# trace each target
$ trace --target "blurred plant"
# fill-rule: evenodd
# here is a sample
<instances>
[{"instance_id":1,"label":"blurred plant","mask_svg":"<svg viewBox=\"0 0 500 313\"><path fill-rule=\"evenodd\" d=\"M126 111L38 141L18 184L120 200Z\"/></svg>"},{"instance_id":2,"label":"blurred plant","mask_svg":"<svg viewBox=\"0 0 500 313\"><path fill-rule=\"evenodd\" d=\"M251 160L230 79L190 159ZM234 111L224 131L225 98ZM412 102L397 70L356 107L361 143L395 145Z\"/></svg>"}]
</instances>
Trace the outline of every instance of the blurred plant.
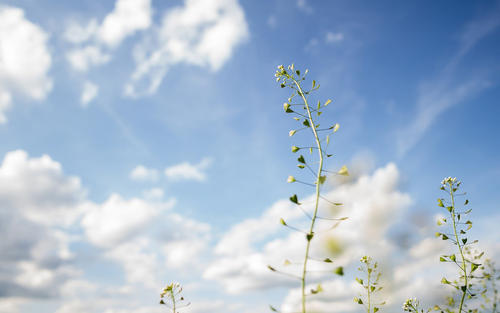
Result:
<instances>
[{"instance_id":1,"label":"blurred plant","mask_svg":"<svg viewBox=\"0 0 500 313\"><path fill-rule=\"evenodd\" d=\"M496 313L498 306L498 292L497 281L500 280L500 275L497 270L494 262L487 258L481 268L482 271L481 284L482 289L481 294L483 301L480 306L483 312L489 312Z\"/></svg>"},{"instance_id":2,"label":"blurred plant","mask_svg":"<svg viewBox=\"0 0 500 313\"><path fill-rule=\"evenodd\" d=\"M160 295L160 304L168 306L172 311L172 313L178 313L178 309L188 306L190 303L186 303L184 298L181 294L182 290L183 290L182 286L178 283L171 283L165 287Z\"/></svg>"},{"instance_id":3,"label":"blurred plant","mask_svg":"<svg viewBox=\"0 0 500 313\"><path fill-rule=\"evenodd\" d=\"M289 136L294 136L295 134L304 130L309 131L313 138L314 144L310 146L301 147L293 145L290 150L294 153L301 151L308 151L313 159L313 151L316 150L317 154L317 170L313 169L309 164L315 164L311 160L307 161L303 154L298 156L298 169L306 169L314 175L314 182L311 183L296 179L294 176L289 176L287 180L290 183L301 183L315 188L315 194L312 214L308 213L304 208L302 208L297 195L295 194L290 197L290 201L299 206L304 213L310 220L310 225L308 231L302 231L292 226L288 225L282 217L279 222L284 226L296 231L304 232L307 241L302 266L302 273L300 277L296 276L301 282L301 312L306 313L306 281L308 270L308 261L312 260L327 263L332 263L332 260L328 258L320 259L310 258L310 252L311 242L315 235L315 224L317 219L333 220L337 222L330 229L336 226L341 221L347 218L341 218L337 219L318 216L318 211L320 200L321 199L335 206L342 205L331 201L321 195L321 188L327 178L326 174L330 172L324 169L325 158L333 156L327 153L327 149L330 142L330 135L338 131L339 127L337 123L324 128L320 128L319 117L323 112L322 110L332 102L329 98L322 104L319 100L315 108L311 107L308 98L311 93L319 88L319 84L313 79L312 86L309 90L304 89L303 83L309 70L306 69L302 76L300 70L295 68L293 64L286 68L280 64L275 74L276 81L280 83L281 88L289 87L293 92L283 106L285 112L292 115L294 120L301 124L300 128L289 131ZM335 174L347 176L348 172L347 168L344 166ZM311 289L311 294L316 294L322 291L321 284L315 289ZM282 272L271 266L268 266L270 270L294 277L294 275ZM338 267L332 271L339 275L343 275L343 268ZM272 305L270 310L277 311ZM293 101L296 96L298 100ZM289 264L289 260L284 263Z\"/></svg>"},{"instance_id":4,"label":"blurred plant","mask_svg":"<svg viewBox=\"0 0 500 313\"><path fill-rule=\"evenodd\" d=\"M484 253L472 250L470 246L478 242L477 240L471 241L466 237L467 232L471 229L473 223L469 220L463 221L465 216L469 215L472 210L459 210L456 205L456 197L465 195L465 193L458 194L457 192L462 183L455 178L447 177L441 183L440 189L448 195L449 199L438 198L438 206L446 209L448 213L448 217L440 218L437 223L439 227L448 225L448 232L437 232L436 237L449 241L456 246L457 252L453 254L440 256L440 262L448 262L453 263L459 268L459 278L451 280L443 277L440 283L453 287L458 294L447 298L447 304L443 307L436 305L433 310L450 313L455 312L459 313L466 312L477 312L478 309L468 309L466 303L465 299L473 299L478 293L474 290L478 288L474 283L479 277L474 275L481 265L479 262ZM418 301L415 299L408 299L403 306L404 310L410 312L423 312L423 309L418 309ZM463 206L469 205L469 201L465 200ZM458 308L456 312L455 308L458 302ZM429 308L427 312L432 311Z\"/></svg>"},{"instance_id":5,"label":"blurred plant","mask_svg":"<svg viewBox=\"0 0 500 313\"><path fill-rule=\"evenodd\" d=\"M378 303L373 303L373 294L379 291L383 288L379 284L381 273L378 269L378 262L373 263L372 258L367 256L363 256L360 261L363 265L357 269L361 272L366 273L366 281L361 278L356 278L356 280L366 291L366 299L361 296L354 298L354 302L364 306L367 313L375 313L379 311L381 305L385 305L385 301Z\"/></svg>"}]
</instances>

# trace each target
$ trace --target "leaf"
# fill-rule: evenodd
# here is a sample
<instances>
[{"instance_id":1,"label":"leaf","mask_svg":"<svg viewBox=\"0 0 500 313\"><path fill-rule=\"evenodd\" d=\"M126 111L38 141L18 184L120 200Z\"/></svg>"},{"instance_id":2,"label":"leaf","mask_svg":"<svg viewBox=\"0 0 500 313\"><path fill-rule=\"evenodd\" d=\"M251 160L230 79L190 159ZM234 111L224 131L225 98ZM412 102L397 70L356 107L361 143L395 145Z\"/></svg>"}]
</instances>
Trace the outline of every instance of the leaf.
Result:
<instances>
[{"instance_id":1,"label":"leaf","mask_svg":"<svg viewBox=\"0 0 500 313\"><path fill-rule=\"evenodd\" d=\"M300 155L298 159L297 158L298 162L299 162L303 164L307 163L306 162L304 157L302 156L304 155Z\"/></svg>"},{"instance_id":2,"label":"leaf","mask_svg":"<svg viewBox=\"0 0 500 313\"><path fill-rule=\"evenodd\" d=\"M334 274L341 276L345 275L344 274L344 271L342 266L335 268L333 272L334 272Z\"/></svg>"},{"instance_id":3,"label":"leaf","mask_svg":"<svg viewBox=\"0 0 500 313\"><path fill-rule=\"evenodd\" d=\"M317 110L319 110L321 106L321 103L318 99Z\"/></svg>"},{"instance_id":4,"label":"leaf","mask_svg":"<svg viewBox=\"0 0 500 313\"><path fill-rule=\"evenodd\" d=\"M333 131L334 133L337 132L340 126L338 123L336 123L333 128Z\"/></svg>"},{"instance_id":5,"label":"leaf","mask_svg":"<svg viewBox=\"0 0 500 313\"><path fill-rule=\"evenodd\" d=\"M326 180L326 176L319 176L318 180L320 185L322 185Z\"/></svg>"},{"instance_id":6,"label":"leaf","mask_svg":"<svg viewBox=\"0 0 500 313\"><path fill-rule=\"evenodd\" d=\"M347 168L344 164L339 171L336 173L339 175L345 176L349 176L349 173Z\"/></svg>"},{"instance_id":7,"label":"leaf","mask_svg":"<svg viewBox=\"0 0 500 313\"><path fill-rule=\"evenodd\" d=\"M295 203L296 204L301 204L298 202L298 198L296 194L293 195L289 198L291 202Z\"/></svg>"},{"instance_id":8,"label":"leaf","mask_svg":"<svg viewBox=\"0 0 500 313\"><path fill-rule=\"evenodd\" d=\"M324 106L326 106L332 102L332 101L333 100L329 99L325 102Z\"/></svg>"},{"instance_id":9,"label":"leaf","mask_svg":"<svg viewBox=\"0 0 500 313\"><path fill-rule=\"evenodd\" d=\"M290 138L292 136L296 133L296 130L290 130L289 133Z\"/></svg>"},{"instance_id":10,"label":"leaf","mask_svg":"<svg viewBox=\"0 0 500 313\"><path fill-rule=\"evenodd\" d=\"M287 226L287 225L283 218L280 218L280 223L285 226Z\"/></svg>"},{"instance_id":11,"label":"leaf","mask_svg":"<svg viewBox=\"0 0 500 313\"><path fill-rule=\"evenodd\" d=\"M295 176L290 176L292 175L288 176L287 181L288 183L292 183L296 181L297 180L293 177Z\"/></svg>"},{"instance_id":12,"label":"leaf","mask_svg":"<svg viewBox=\"0 0 500 313\"><path fill-rule=\"evenodd\" d=\"M326 144L329 145L330 141L330 137L328 134L326 137Z\"/></svg>"},{"instance_id":13,"label":"leaf","mask_svg":"<svg viewBox=\"0 0 500 313\"><path fill-rule=\"evenodd\" d=\"M470 230L472 226L472 222L469 220L466 222L464 223L468 225L467 230Z\"/></svg>"},{"instance_id":14,"label":"leaf","mask_svg":"<svg viewBox=\"0 0 500 313\"><path fill-rule=\"evenodd\" d=\"M471 273L475 271L480 265L481 264L477 264L473 263L471 265Z\"/></svg>"}]
</instances>

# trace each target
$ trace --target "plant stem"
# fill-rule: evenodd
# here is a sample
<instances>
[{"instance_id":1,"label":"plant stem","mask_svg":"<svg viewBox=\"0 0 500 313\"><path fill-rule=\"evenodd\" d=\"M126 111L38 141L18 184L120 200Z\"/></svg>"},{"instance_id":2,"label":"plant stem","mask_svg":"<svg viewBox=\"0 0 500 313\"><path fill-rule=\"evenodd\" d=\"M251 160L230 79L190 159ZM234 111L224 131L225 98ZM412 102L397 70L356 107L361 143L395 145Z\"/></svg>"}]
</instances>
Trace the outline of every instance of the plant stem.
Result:
<instances>
[{"instance_id":1,"label":"plant stem","mask_svg":"<svg viewBox=\"0 0 500 313\"><path fill-rule=\"evenodd\" d=\"M462 294L458 312L461 313L462 311L463 306L468 286L468 281L466 265L466 260L463 253L463 249L460 243L459 238L457 233L456 220L455 208L454 193L453 189L454 187L452 183L449 183L450 191L449 191L451 199L451 205L452 209L451 212L453 223L453 227L455 238L461 257L462 261L462 265L461 269L463 270L464 274L465 289L462 289Z\"/></svg>"},{"instance_id":2,"label":"plant stem","mask_svg":"<svg viewBox=\"0 0 500 313\"><path fill-rule=\"evenodd\" d=\"M314 234L313 230L317 215L319 205L320 191L320 180L321 174L323 170L323 153L320 140L317 133L315 124L312 117L310 108L307 100L299 83L294 79L294 82L298 89L298 91L303 100L308 114L308 118L316 143L318 149L319 161L318 170L316 176L316 182L315 205L314 212L312 216L311 223L307 238L307 242L301 280L302 308L302 313L306 313L306 296L305 292L306 282L307 264L309 256L310 246L311 241Z\"/></svg>"},{"instance_id":3,"label":"plant stem","mask_svg":"<svg viewBox=\"0 0 500 313\"><path fill-rule=\"evenodd\" d=\"M371 311L371 297L370 299L371 293L370 287L371 277L371 271L369 270L369 266L367 263L367 276L368 280L367 285L367 298L368 306L367 313L370 313Z\"/></svg>"}]
</instances>

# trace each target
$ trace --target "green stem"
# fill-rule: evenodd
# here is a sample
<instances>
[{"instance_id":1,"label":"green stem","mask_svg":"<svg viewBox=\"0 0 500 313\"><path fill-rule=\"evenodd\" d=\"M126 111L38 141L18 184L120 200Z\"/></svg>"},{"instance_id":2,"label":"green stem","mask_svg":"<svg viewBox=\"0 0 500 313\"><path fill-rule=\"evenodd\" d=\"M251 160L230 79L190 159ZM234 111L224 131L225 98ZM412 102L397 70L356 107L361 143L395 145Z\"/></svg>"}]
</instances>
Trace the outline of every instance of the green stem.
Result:
<instances>
[{"instance_id":1,"label":"green stem","mask_svg":"<svg viewBox=\"0 0 500 313\"><path fill-rule=\"evenodd\" d=\"M307 100L305 96L299 83L294 79L294 82L298 89L299 93L302 98L304 102L310 124L316 143L318 149L319 161L318 169L316 177L316 182L315 205L314 212L312 216L311 223L307 238L307 243L305 253L303 268L301 279L302 309L302 313L306 313L306 296L305 291L306 283L307 263L309 258L310 244L314 233L313 231L317 215L319 205L320 191L320 177L323 170L323 153L320 140L316 130L316 126L313 120L310 108Z\"/></svg>"},{"instance_id":2,"label":"green stem","mask_svg":"<svg viewBox=\"0 0 500 313\"><path fill-rule=\"evenodd\" d=\"M367 263L367 271L368 277L367 275L368 280L367 285L367 300L368 304L367 313L370 313L371 311L371 293L370 288L371 276L371 272L369 270L369 265Z\"/></svg>"},{"instance_id":3,"label":"green stem","mask_svg":"<svg viewBox=\"0 0 500 313\"><path fill-rule=\"evenodd\" d=\"M462 266L461 268L464 273L464 276L465 290L462 290L462 294L458 312L461 313L462 311L463 306L468 286L468 279L466 265L466 260L463 253L463 249L460 243L457 231L456 222L455 206L454 195L453 189L454 187L452 183L449 183L450 191L449 191L451 199L451 205L452 209L451 212L453 223L453 228L456 242L461 256L462 262Z\"/></svg>"}]
</instances>

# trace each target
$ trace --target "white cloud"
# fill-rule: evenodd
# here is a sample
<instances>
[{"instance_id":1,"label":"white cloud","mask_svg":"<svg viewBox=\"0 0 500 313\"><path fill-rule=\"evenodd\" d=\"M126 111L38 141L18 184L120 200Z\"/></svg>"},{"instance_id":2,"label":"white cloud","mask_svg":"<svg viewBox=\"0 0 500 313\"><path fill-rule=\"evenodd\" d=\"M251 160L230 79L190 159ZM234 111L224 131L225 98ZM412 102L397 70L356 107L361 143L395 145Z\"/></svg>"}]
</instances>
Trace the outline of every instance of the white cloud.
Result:
<instances>
[{"instance_id":1,"label":"white cloud","mask_svg":"<svg viewBox=\"0 0 500 313\"><path fill-rule=\"evenodd\" d=\"M339 33L327 32L325 38L325 42L328 43L336 43L341 41L344 39L344 35L341 33Z\"/></svg>"},{"instance_id":2,"label":"white cloud","mask_svg":"<svg viewBox=\"0 0 500 313\"><path fill-rule=\"evenodd\" d=\"M67 59L75 70L85 72L91 67L97 65L101 65L107 63L111 59L111 55L102 51L100 47L96 45L91 45L81 48L77 48L72 50L66 55Z\"/></svg>"},{"instance_id":3,"label":"white cloud","mask_svg":"<svg viewBox=\"0 0 500 313\"><path fill-rule=\"evenodd\" d=\"M78 177L68 177L64 175L60 164L54 161L47 155L37 158L29 158L25 151L18 150L7 153L0 167L0 201L6 209L21 210L24 217L35 222L50 225L66 225L73 222L78 214L74 207L83 201L86 192L82 187Z\"/></svg>"},{"instance_id":4,"label":"white cloud","mask_svg":"<svg viewBox=\"0 0 500 313\"><path fill-rule=\"evenodd\" d=\"M87 80L84 84L83 89L80 100L82 105L86 106L97 96L99 88L97 85Z\"/></svg>"},{"instance_id":5,"label":"white cloud","mask_svg":"<svg viewBox=\"0 0 500 313\"><path fill-rule=\"evenodd\" d=\"M130 176L131 179L137 181L156 181L158 178L158 171L155 169L151 169L146 167L142 165L138 165L131 171Z\"/></svg>"},{"instance_id":6,"label":"white cloud","mask_svg":"<svg viewBox=\"0 0 500 313\"><path fill-rule=\"evenodd\" d=\"M34 24L25 18L23 9L0 5L0 123L5 123L7 120L4 112L12 105L12 94L17 93L36 100L43 100L52 88L52 80L48 75L51 65L51 56L47 48L48 35L39 26Z\"/></svg>"},{"instance_id":7,"label":"white cloud","mask_svg":"<svg viewBox=\"0 0 500 313\"><path fill-rule=\"evenodd\" d=\"M64 230L70 225L74 223L79 213L78 207L83 201L85 194L78 178L65 176L62 171L61 165L45 155L39 158L30 158L25 151L18 150L6 154L0 167L0 238L0 248L3 252L0 257L0 294L8 299L52 296L59 295L61 285L68 280L78 276L79 272L72 266L73 255L68 247L72 239Z\"/></svg>"},{"instance_id":8,"label":"white cloud","mask_svg":"<svg viewBox=\"0 0 500 313\"><path fill-rule=\"evenodd\" d=\"M134 235L164 210L170 209L175 203L175 200L159 203L151 203L141 199L135 198L128 200L124 200L119 194L112 194L107 201L100 205L96 204L87 204L85 210L85 214L82 220L82 225L89 240L95 245L105 247L110 247L120 243Z\"/></svg>"},{"instance_id":9,"label":"white cloud","mask_svg":"<svg viewBox=\"0 0 500 313\"><path fill-rule=\"evenodd\" d=\"M204 158L200 163L196 164L190 164L189 162L185 162L166 168L164 172L167 178L174 181L185 180L206 181L206 174L202 171L209 167L212 162L210 158Z\"/></svg>"},{"instance_id":10,"label":"white cloud","mask_svg":"<svg viewBox=\"0 0 500 313\"><path fill-rule=\"evenodd\" d=\"M117 0L113 11L107 15L97 31L98 39L109 46L115 47L121 43L123 39L139 30L143 30L149 28L151 24L151 18L152 12L150 0Z\"/></svg>"},{"instance_id":11,"label":"white cloud","mask_svg":"<svg viewBox=\"0 0 500 313\"><path fill-rule=\"evenodd\" d=\"M288 201L283 200L275 204L259 218L246 220L236 225L222 237L215 249L218 258L205 270L204 277L220 282L228 292L242 292L250 289L265 288L280 285L289 285L292 281L268 271L266 266L270 264L279 266L286 259L297 261L301 260L305 242L303 234L294 232L283 238L275 238L277 233L287 231L278 223L281 216L289 224L299 228L306 227L307 222L302 212ZM393 250L394 246L385 236L389 227L411 202L409 196L398 191L399 172L393 163L377 170L370 176L363 176L351 183L346 183L324 195L330 200L344 204L342 211L335 213L350 217L332 231L322 234L318 232L312 247L312 254L319 258L330 253L325 247L332 243L338 245L340 251L334 255L336 264L346 266L359 259L362 255L367 254L381 260L386 258ZM302 200L305 212L310 212L312 208L311 204L312 196ZM322 216L329 216L331 208L324 201L320 209ZM332 222L319 220L316 229L328 229ZM291 266L284 270L298 275L300 271L299 267ZM323 264L310 264L322 269Z\"/></svg>"},{"instance_id":12,"label":"white cloud","mask_svg":"<svg viewBox=\"0 0 500 313\"><path fill-rule=\"evenodd\" d=\"M117 48L123 41L127 37L132 35L138 31L147 29L151 26L152 9L150 0L117 0L114 9L103 20L100 25L96 19L92 19L85 27L76 23L71 23L63 34L63 38L76 46L66 55L67 59L73 68L79 71L86 71L93 66L97 66L110 62L112 50Z\"/></svg>"},{"instance_id":13,"label":"white cloud","mask_svg":"<svg viewBox=\"0 0 500 313\"><path fill-rule=\"evenodd\" d=\"M159 188L154 188L147 190L143 191L143 194L146 199L151 200L158 200L163 198L164 194L164 193L163 189Z\"/></svg>"},{"instance_id":14,"label":"white cloud","mask_svg":"<svg viewBox=\"0 0 500 313\"><path fill-rule=\"evenodd\" d=\"M130 96L137 96L143 94L152 94L156 91L170 66L180 63L185 63L209 68L216 72L230 58L235 48L248 37L248 29L243 10L237 0L184 0L184 6L170 9L165 13L161 25L150 38L145 39L144 43L138 44L135 49L136 69L125 89L126 94ZM138 85L146 86L143 91Z\"/></svg>"},{"instance_id":15,"label":"white cloud","mask_svg":"<svg viewBox=\"0 0 500 313\"><path fill-rule=\"evenodd\" d=\"M309 5L307 0L297 0L296 4L299 10L303 11L304 12L310 14L314 12L313 8Z\"/></svg>"}]
</instances>

